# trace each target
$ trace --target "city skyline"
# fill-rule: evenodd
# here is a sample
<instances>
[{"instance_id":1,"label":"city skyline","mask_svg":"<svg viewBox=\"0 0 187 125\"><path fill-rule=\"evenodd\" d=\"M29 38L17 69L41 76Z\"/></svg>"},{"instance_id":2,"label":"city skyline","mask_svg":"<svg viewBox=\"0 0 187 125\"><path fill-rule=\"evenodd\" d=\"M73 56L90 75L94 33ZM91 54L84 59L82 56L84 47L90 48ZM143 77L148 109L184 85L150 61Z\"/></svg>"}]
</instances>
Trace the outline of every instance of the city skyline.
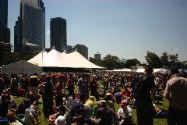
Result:
<instances>
[{"instance_id":1,"label":"city skyline","mask_svg":"<svg viewBox=\"0 0 187 125\"><path fill-rule=\"evenodd\" d=\"M66 23L66 19L59 17L54 17L56 18L51 18L50 21L50 48L56 47L55 48L55 49L61 52L61 51L65 50L65 49L67 46L67 32Z\"/></svg>"},{"instance_id":2,"label":"city skyline","mask_svg":"<svg viewBox=\"0 0 187 125\"><path fill-rule=\"evenodd\" d=\"M6 43L10 44L10 29L7 27L8 25L7 26L8 22L8 1L6 0L0 0L0 42L5 43Z\"/></svg>"},{"instance_id":3,"label":"city skyline","mask_svg":"<svg viewBox=\"0 0 187 125\"><path fill-rule=\"evenodd\" d=\"M136 58L140 60L141 62L145 62L144 56L148 50L155 53L160 56L163 52L167 52L170 54L174 54L178 53L181 61L187 60L186 54L187 52L186 48L187 44L187 1L183 0L108 0L43 0L46 8L46 41L45 39L47 49L50 45L50 18L60 17L67 19L67 44L70 45L83 44L87 46L89 50L89 56L93 57L94 53L98 52L102 54L102 58L107 54L112 54L124 59ZM11 43L13 46L13 30L12 30L18 15L19 15L19 0L9 0L9 11L8 26L11 30Z\"/></svg>"},{"instance_id":4,"label":"city skyline","mask_svg":"<svg viewBox=\"0 0 187 125\"><path fill-rule=\"evenodd\" d=\"M16 52L31 52L35 53L41 50L45 45L45 7L43 2L41 1L43 0L20 0L20 15L19 15L15 24L14 31L14 48Z\"/></svg>"}]
</instances>

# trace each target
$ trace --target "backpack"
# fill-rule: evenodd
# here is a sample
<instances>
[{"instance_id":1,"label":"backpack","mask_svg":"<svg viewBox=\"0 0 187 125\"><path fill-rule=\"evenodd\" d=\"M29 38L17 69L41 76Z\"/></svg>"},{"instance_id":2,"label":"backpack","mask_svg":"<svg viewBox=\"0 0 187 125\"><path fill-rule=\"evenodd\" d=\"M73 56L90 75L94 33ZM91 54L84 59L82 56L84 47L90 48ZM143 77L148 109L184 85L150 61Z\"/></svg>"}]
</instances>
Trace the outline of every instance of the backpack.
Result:
<instances>
[{"instance_id":1,"label":"backpack","mask_svg":"<svg viewBox=\"0 0 187 125\"><path fill-rule=\"evenodd\" d=\"M132 95L133 97L137 97L140 96L142 86L143 80L143 76L141 75L137 76L132 80Z\"/></svg>"}]
</instances>

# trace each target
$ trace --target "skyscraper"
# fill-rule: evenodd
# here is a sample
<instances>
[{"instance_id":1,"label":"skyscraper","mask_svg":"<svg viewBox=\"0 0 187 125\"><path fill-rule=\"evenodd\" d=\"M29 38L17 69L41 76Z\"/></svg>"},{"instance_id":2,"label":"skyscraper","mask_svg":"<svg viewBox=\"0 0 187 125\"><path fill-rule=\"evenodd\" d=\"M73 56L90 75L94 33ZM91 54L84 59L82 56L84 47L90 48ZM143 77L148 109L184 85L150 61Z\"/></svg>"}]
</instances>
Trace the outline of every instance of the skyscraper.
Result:
<instances>
[{"instance_id":1,"label":"skyscraper","mask_svg":"<svg viewBox=\"0 0 187 125\"><path fill-rule=\"evenodd\" d=\"M7 28L8 18L8 0L0 0L0 42L5 43L10 43L10 31L8 27Z\"/></svg>"},{"instance_id":2,"label":"skyscraper","mask_svg":"<svg viewBox=\"0 0 187 125\"><path fill-rule=\"evenodd\" d=\"M76 50L87 59L88 59L88 47L82 44L78 44L74 46L75 51Z\"/></svg>"},{"instance_id":3,"label":"skyscraper","mask_svg":"<svg viewBox=\"0 0 187 125\"><path fill-rule=\"evenodd\" d=\"M0 0L0 24L6 26L7 26L8 18L8 0Z\"/></svg>"},{"instance_id":4,"label":"skyscraper","mask_svg":"<svg viewBox=\"0 0 187 125\"><path fill-rule=\"evenodd\" d=\"M21 0L20 5L20 16L18 17L18 21L16 21L16 24L14 28L14 32L15 32L14 36L14 40L15 52L36 52L41 50L45 45L45 11L44 2L43 4L42 0Z\"/></svg>"},{"instance_id":5,"label":"skyscraper","mask_svg":"<svg viewBox=\"0 0 187 125\"><path fill-rule=\"evenodd\" d=\"M66 20L60 17L55 17L57 18L52 18L50 21L50 42L51 48L54 47L55 47L56 50L61 51L65 50L67 46L67 39L66 24Z\"/></svg>"},{"instance_id":6,"label":"skyscraper","mask_svg":"<svg viewBox=\"0 0 187 125\"><path fill-rule=\"evenodd\" d=\"M98 52L94 54L94 59L97 60L101 60L101 54Z\"/></svg>"}]
</instances>

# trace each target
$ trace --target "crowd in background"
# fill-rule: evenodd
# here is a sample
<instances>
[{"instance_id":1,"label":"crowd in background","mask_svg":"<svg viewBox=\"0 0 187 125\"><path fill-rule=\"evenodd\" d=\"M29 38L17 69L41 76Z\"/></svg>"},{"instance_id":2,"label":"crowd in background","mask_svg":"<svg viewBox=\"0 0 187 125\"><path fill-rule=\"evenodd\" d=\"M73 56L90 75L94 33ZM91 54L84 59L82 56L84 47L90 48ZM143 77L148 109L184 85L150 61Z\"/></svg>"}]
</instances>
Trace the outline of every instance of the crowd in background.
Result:
<instances>
[{"instance_id":1,"label":"crowd in background","mask_svg":"<svg viewBox=\"0 0 187 125\"><path fill-rule=\"evenodd\" d=\"M111 72L100 71L93 73L37 73L29 75L25 74L16 74L12 73L10 77L6 74L0 74L0 123L5 124L32 125L39 125L40 123L38 116L42 113L48 120L48 124L53 125L127 125L133 125L132 111L133 107L137 109L138 124L141 125L141 120L147 122L142 115L142 111L148 111L143 113L147 113L147 117L152 116L149 111L153 112L153 117L159 117L168 118L168 112L155 106L155 103L159 103L163 98L163 93L167 82L170 78L170 74L155 74L145 78L146 75L141 73ZM144 95L138 95L136 85L142 76L145 81L144 89L141 89ZM20 96L24 98L21 103L17 104L15 98ZM146 103L151 109L140 110L146 107L141 103ZM43 104L42 112L39 111L39 103ZM115 104L119 104L119 108L116 109ZM184 72L180 75L187 77ZM147 125L153 124L151 123Z\"/></svg>"}]
</instances>

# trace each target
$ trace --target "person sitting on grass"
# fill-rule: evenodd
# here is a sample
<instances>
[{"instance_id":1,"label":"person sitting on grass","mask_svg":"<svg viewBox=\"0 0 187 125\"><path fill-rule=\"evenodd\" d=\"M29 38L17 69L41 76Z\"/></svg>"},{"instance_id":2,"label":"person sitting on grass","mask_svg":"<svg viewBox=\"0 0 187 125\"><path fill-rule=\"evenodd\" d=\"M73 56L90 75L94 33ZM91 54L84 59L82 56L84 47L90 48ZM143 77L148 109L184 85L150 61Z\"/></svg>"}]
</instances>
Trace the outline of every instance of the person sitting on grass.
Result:
<instances>
[{"instance_id":1,"label":"person sitting on grass","mask_svg":"<svg viewBox=\"0 0 187 125\"><path fill-rule=\"evenodd\" d=\"M120 108L118 109L117 114L119 121L119 125L132 125L132 109L131 109L129 105L128 107L128 103L127 100L122 100L120 104Z\"/></svg>"},{"instance_id":2,"label":"person sitting on grass","mask_svg":"<svg viewBox=\"0 0 187 125\"><path fill-rule=\"evenodd\" d=\"M57 112L56 113L49 116L48 123L50 125L54 125L55 123L55 121L58 123L56 120L59 116L64 116L66 112L67 109L62 105L61 105L57 107Z\"/></svg>"},{"instance_id":3,"label":"person sitting on grass","mask_svg":"<svg viewBox=\"0 0 187 125\"><path fill-rule=\"evenodd\" d=\"M7 125L24 125L22 123L17 120L16 121L16 116L14 112L10 111L9 111L6 116L8 118L9 124ZM4 124L3 123L3 125L4 125Z\"/></svg>"},{"instance_id":4,"label":"person sitting on grass","mask_svg":"<svg viewBox=\"0 0 187 125\"><path fill-rule=\"evenodd\" d=\"M112 109L108 108L106 100L100 100L102 101L98 101L98 106L96 114L96 118L98 121L98 125L113 125L113 123L116 123L117 117L115 113Z\"/></svg>"},{"instance_id":5,"label":"person sitting on grass","mask_svg":"<svg viewBox=\"0 0 187 125\"><path fill-rule=\"evenodd\" d=\"M153 105L153 113L155 118L167 118L168 116L168 111L164 109L162 109L158 107L154 104Z\"/></svg>"}]
</instances>

